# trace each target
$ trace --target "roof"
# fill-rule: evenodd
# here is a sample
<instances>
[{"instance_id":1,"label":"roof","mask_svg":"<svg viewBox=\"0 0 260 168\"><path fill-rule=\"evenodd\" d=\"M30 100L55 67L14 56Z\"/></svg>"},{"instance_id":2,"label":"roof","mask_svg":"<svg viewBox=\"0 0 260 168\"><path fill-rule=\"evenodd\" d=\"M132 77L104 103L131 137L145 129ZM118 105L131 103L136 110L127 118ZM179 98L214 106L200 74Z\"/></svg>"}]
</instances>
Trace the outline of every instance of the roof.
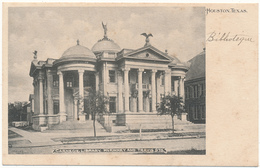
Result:
<instances>
[{"instance_id":1,"label":"roof","mask_svg":"<svg viewBox=\"0 0 260 168\"><path fill-rule=\"evenodd\" d=\"M104 37L103 39L98 41L92 48L92 51L95 53L104 52L104 51L108 52L112 52L116 53L120 51L121 49L118 44L117 44L112 40Z\"/></svg>"},{"instance_id":2,"label":"roof","mask_svg":"<svg viewBox=\"0 0 260 168\"><path fill-rule=\"evenodd\" d=\"M82 46L78 44L75 46L71 47L65 51L60 59L70 58L77 57L88 57L94 59L96 59L96 57L92 51L86 47Z\"/></svg>"},{"instance_id":3,"label":"roof","mask_svg":"<svg viewBox=\"0 0 260 168\"><path fill-rule=\"evenodd\" d=\"M196 79L205 77L205 51L202 52L188 61L190 64L190 68L186 74L186 81Z\"/></svg>"},{"instance_id":4,"label":"roof","mask_svg":"<svg viewBox=\"0 0 260 168\"><path fill-rule=\"evenodd\" d=\"M96 62L97 58L96 57L92 51L86 47L79 45L79 41L77 41L77 45L72 47L71 47L64 52L60 59L54 61L53 64L53 65L57 66L58 65L67 63L71 63L71 61L83 61L92 62Z\"/></svg>"}]
</instances>

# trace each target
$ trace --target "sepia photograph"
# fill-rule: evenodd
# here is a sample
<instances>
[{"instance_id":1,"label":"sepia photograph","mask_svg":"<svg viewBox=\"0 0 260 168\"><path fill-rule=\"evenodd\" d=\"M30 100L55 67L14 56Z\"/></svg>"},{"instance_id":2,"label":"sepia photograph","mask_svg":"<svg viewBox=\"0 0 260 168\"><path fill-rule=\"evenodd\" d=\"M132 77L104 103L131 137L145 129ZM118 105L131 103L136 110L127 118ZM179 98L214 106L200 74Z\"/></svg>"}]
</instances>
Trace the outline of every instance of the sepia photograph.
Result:
<instances>
[{"instance_id":1,"label":"sepia photograph","mask_svg":"<svg viewBox=\"0 0 260 168\"><path fill-rule=\"evenodd\" d=\"M2 93L2 166L26 166L30 165L49 166L201 166L259 166L259 141L258 76L259 54L258 47L259 18L258 3L243 3L239 2L228 3L174 3L170 2L146 3L98 3L94 2L26 3L2 3Z\"/></svg>"},{"instance_id":2,"label":"sepia photograph","mask_svg":"<svg viewBox=\"0 0 260 168\"><path fill-rule=\"evenodd\" d=\"M205 7L191 6L184 7L176 6L135 6L129 7L125 6L47 7L8 7L8 127L8 154L17 155L36 154L90 154L94 155L107 153L121 155L206 155L206 95L205 62L206 56L205 35Z\"/></svg>"}]
</instances>

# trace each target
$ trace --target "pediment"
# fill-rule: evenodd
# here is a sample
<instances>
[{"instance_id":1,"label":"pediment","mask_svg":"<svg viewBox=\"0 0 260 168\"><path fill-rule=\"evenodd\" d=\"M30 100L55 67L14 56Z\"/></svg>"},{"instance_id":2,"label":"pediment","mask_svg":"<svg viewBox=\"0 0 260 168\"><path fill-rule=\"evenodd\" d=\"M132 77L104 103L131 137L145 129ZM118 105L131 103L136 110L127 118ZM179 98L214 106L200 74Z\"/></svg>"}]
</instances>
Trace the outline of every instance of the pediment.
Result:
<instances>
[{"instance_id":1,"label":"pediment","mask_svg":"<svg viewBox=\"0 0 260 168\"><path fill-rule=\"evenodd\" d=\"M166 54L155 48L151 46L150 47L146 47L132 51L132 52L126 54L124 57L131 58L141 59L150 60L158 60L167 61L171 61L174 59L170 57Z\"/></svg>"}]
</instances>

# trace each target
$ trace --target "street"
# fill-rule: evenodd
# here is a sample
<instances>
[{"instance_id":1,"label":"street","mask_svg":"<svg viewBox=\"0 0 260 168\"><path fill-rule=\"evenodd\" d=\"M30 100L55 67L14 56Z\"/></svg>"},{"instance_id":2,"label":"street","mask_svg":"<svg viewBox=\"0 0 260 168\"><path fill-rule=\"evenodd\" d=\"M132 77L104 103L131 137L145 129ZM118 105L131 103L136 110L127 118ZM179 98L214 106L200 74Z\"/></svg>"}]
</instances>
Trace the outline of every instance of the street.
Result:
<instances>
[{"instance_id":1,"label":"street","mask_svg":"<svg viewBox=\"0 0 260 168\"><path fill-rule=\"evenodd\" d=\"M58 145L41 146L29 147L9 148L9 154L52 154L54 150L61 149L95 149L128 148L164 148L168 152L176 151L191 150L204 150L206 149L205 142L205 138L191 138L189 139L181 139L159 140L152 140L138 141L116 142L97 143L79 144L70 144L62 145L64 144ZM86 152L82 153L76 153L79 154L97 154L99 153L91 152ZM121 152L117 152L114 154L129 154L129 152L125 153ZM75 153L64 153L67 154L77 154Z\"/></svg>"}]
</instances>

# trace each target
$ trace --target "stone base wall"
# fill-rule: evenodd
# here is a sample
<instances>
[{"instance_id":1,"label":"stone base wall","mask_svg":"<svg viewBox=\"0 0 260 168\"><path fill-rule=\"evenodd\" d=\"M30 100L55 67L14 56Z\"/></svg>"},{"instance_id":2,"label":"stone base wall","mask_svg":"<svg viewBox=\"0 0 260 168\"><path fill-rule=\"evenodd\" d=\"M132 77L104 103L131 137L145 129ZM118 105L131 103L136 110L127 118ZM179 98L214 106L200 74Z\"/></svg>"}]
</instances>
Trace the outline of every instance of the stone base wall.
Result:
<instances>
[{"instance_id":1,"label":"stone base wall","mask_svg":"<svg viewBox=\"0 0 260 168\"><path fill-rule=\"evenodd\" d=\"M55 115L36 115L38 116L33 116L32 119L33 124L32 127L34 130L42 131L41 127L42 128L43 127L47 127L51 125L54 125L59 123L59 118Z\"/></svg>"}]
</instances>

